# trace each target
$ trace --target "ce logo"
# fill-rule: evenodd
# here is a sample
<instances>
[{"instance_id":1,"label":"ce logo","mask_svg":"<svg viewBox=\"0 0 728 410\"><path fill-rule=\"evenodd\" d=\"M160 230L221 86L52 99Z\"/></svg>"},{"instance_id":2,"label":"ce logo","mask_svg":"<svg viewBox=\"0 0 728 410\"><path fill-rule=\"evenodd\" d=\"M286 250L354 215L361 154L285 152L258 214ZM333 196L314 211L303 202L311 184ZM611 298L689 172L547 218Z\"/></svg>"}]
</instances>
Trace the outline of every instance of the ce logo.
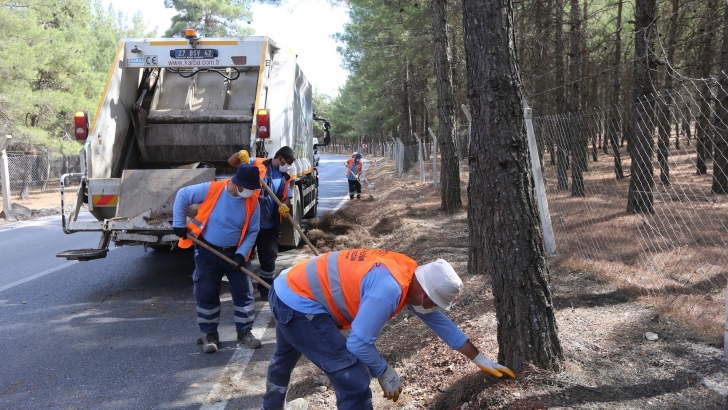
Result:
<instances>
[{"instance_id":1,"label":"ce logo","mask_svg":"<svg viewBox=\"0 0 728 410\"><path fill-rule=\"evenodd\" d=\"M157 56L146 56L145 59L145 64L148 65L157 65Z\"/></svg>"}]
</instances>

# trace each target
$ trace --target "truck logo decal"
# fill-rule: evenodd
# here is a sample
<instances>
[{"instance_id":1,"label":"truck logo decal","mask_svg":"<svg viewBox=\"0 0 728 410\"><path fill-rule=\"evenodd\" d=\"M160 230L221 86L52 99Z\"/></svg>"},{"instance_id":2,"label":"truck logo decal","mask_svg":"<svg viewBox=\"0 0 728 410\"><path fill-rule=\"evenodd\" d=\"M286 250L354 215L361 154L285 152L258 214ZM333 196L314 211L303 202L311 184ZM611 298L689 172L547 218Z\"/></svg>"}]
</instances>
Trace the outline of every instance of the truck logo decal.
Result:
<instances>
[{"instance_id":1,"label":"truck logo decal","mask_svg":"<svg viewBox=\"0 0 728 410\"><path fill-rule=\"evenodd\" d=\"M127 59L127 65L143 65L144 63L144 57L133 57L135 58L131 58Z\"/></svg>"},{"instance_id":2,"label":"truck logo decal","mask_svg":"<svg viewBox=\"0 0 728 410\"><path fill-rule=\"evenodd\" d=\"M145 65L150 66L156 66L158 63L157 56L155 55L153 56L146 56L144 57L145 61Z\"/></svg>"}]
</instances>

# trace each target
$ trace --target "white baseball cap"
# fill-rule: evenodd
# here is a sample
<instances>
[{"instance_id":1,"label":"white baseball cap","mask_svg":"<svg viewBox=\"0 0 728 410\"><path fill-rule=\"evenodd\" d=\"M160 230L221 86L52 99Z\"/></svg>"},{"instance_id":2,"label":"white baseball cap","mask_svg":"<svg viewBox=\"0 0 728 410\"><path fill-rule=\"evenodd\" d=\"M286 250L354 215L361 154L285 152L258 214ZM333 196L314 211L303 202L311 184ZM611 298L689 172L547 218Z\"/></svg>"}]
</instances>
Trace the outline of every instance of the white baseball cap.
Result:
<instances>
[{"instance_id":1,"label":"white baseball cap","mask_svg":"<svg viewBox=\"0 0 728 410\"><path fill-rule=\"evenodd\" d=\"M443 309L450 310L452 304L462 287L462 281L449 263L442 259L439 259L433 262L420 266L415 269L415 275L418 281L425 291L430 299L438 306Z\"/></svg>"}]
</instances>

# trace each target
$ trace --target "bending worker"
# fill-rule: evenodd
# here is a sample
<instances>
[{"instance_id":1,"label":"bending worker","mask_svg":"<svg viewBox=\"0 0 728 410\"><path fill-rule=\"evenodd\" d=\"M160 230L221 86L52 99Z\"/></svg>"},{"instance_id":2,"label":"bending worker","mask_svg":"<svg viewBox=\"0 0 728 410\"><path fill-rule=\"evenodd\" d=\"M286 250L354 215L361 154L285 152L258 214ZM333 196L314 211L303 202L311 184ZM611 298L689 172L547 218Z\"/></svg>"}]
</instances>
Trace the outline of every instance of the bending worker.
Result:
<instances>
[{"instance_id":1,"label":"bending worker","mask_svg":"<svg viewBox=\"0 0 728 410\"><path fill-rule=\"evenodd\" d=\"M354 199L354 194L356 193L358 199L360 199L361 193L361 184L359 180L361 175L362 167L362 155L357 152L347 161L347 172L346 174L349 186L349 191L350 199Z\"/></svg>"},{"instance_id":2,"label":"bending worker","mask_svg":"<svg viewBox=\"0 0 728 410\"><path fill-rule=\"evenodd\" d=\"M370 375L377 378L387 399L397 401L402 388L398 374L378 352L374 344L384 324L406 306L412 311L451 348L458 351L473 361L481 370L500 378L503 373L516 377L511 370L483 356L460 329L438 309L449 310L463 284L450 264L441 259L421 266L403 254L383 250L351 249L321 255L295 265L276 278L269 299L270 307L276 321L276 345L267 373L266 391L263 397L263 410L283 410L292 371L303 354L329 377L336 394L338 409L372 409L372 395L369 387ZM352 328L347 339L339 332L341 328Z\"/></svg>"},{"instance_id":3,"label":"bending worker","mask_svg":"<svg viewBox=\"0 0 728 410\"><path fill-rule=\"evenodd\" d=\"M260 229L255 243L260 264L259 277L267 283L272 284L276 267L275 263L278 255L282 220L290 213L290 200L292 193L289 189L290 180L289 169L296 159L296 155L292 148L284 146L275 153L274 157L269 159L261 158L256 158L251 161L247 151L242 150L229 158L228 163L233 166L250 163L258 168L260 176L276 195L283 206L278 206L274 198L270 196L267 190L263 189L259 198L260 214ZM257 286L262 299L268 300L268 289L262 286Z\"/></svg>"},{"instance_id":4,"label":"bending worker","mask_svg":"<svg viewBox=\"0 0 728 410\"><path fill-rule=\"evenodd\" d=\"M247 165L237 169L235 174L230 180L209 182L180 188L176 196L173 213L173 231L181 238L178 245L182 248L189 248L193 242L187 238L188 233L237 262L236 266L231 265L203 247L196 247L194 252L195 268L193 273L194 291L197 309L197 319L201 332L206 334L203 351L207 353L216 353L219 347L219 335L217 331L220 317L220 291L223 276L227 276L234 307L234 317L238 342L250 348L258 348L262 344L251 333L254 317L254 302L251 279L239 269L240 265L250 270L250 254L259 230L258 198L261 188L257 168ZM197 215L187 224L187 208L193 204L199 204Z\"/></svg>"}]
</instances>

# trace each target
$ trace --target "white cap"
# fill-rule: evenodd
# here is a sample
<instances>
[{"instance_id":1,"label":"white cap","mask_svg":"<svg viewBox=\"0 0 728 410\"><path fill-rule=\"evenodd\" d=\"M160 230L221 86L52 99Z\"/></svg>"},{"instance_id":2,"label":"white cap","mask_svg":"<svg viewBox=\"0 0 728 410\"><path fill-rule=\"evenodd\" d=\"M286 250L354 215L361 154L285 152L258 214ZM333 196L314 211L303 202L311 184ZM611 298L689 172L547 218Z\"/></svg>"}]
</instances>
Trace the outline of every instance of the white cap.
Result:
<instances>
[{"instance_id":1,"label":"white cap","mask_svg":"<svg viewBox=\"0 0 728 410\"><path fill-rule=\"evenodd\" d=\"M425 291L430 299L439 307L446 310L450 310L453 301L460 291L462 287L462 281L449 263L442 259L439 259L435 261L415 268L415 275L418 281Z\"/></svg>"}]
</instances>

